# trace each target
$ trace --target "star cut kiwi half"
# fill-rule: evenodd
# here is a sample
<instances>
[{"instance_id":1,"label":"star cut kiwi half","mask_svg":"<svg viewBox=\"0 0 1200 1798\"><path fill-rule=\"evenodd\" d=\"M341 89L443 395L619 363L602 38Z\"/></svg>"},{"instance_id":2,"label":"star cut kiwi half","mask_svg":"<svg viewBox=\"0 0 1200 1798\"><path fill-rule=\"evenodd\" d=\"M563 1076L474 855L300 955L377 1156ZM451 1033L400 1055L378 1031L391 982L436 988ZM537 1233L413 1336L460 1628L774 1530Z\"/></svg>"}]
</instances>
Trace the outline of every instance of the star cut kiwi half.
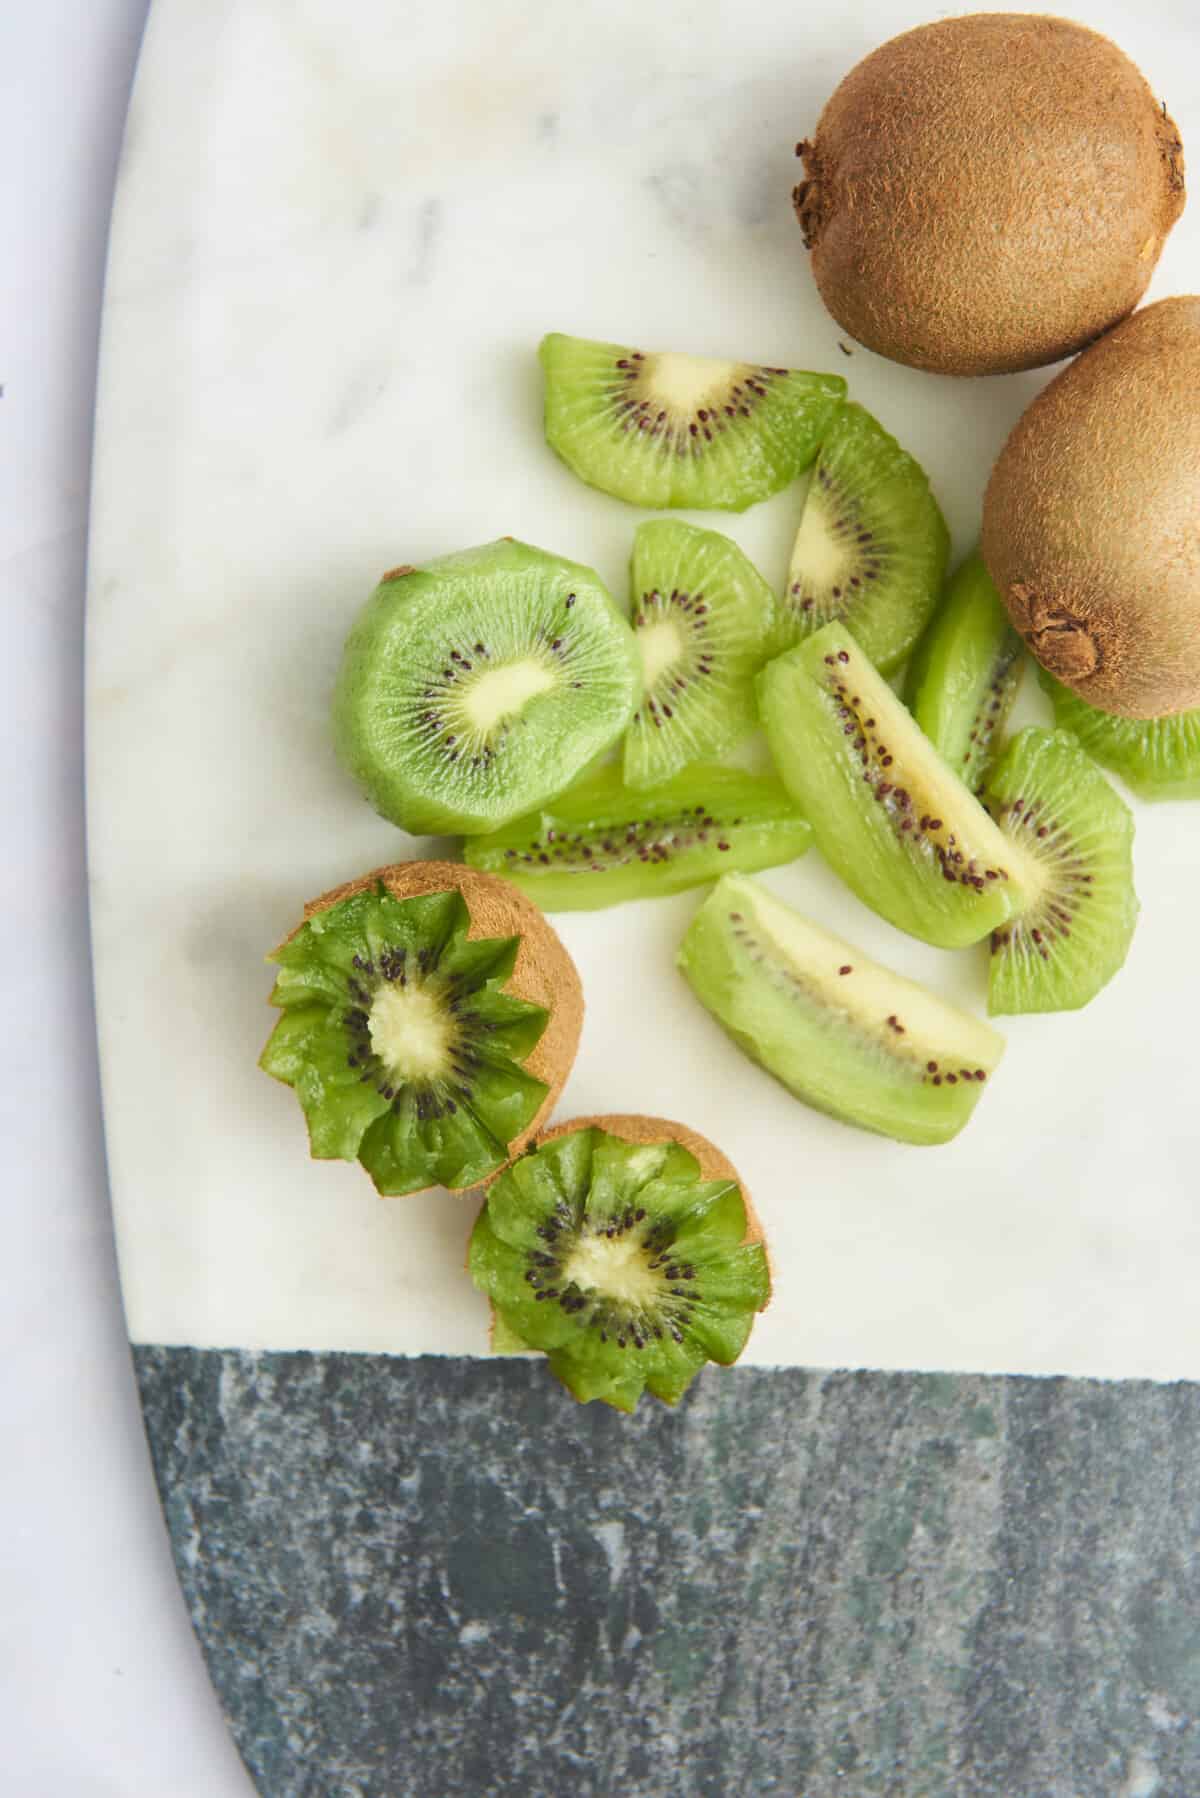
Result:
<instances>
[{"instance_id":1,"label":"star cut kiwi half","mask_svg":"<svg viewBox=\"0 0 1200 1798\"><path fill-rule=\"evenodd\" d=\"M500 878L450 863L417 862L382 868L309 903L303 923L271 954L279 970L270 1000L283 1011L259 1061L263 1070L293 1088L305 1114L313 1157L360 1161L382 1196L393 1196L441 1186L455 1191L480 1184L518 1153L555 1104L575 1057L584 1003L578 975L562 943L536 906Z\"/></svg>"},{"instance_id":2,"label":"star cut kiwi half","mask_svg":"<svg viewBox=\"0 0 1200 1798\"><path fill-rule=\"evenodd\" d=\"M762 1231L734 1167L714 1145L688 1128L660 1118L612 1115L577 1119L551 1130L491 1183L471 1238L468 1264L474 1282L491 1300L495 1322L494 1347L544 1351L553 1372L581 1403L596 1399L631 1412L644 1390L674 1405L706 1362L733 1363L746 1345L755 1315L770 1297L770 1273Z\"/></svg>"}]
</instances>

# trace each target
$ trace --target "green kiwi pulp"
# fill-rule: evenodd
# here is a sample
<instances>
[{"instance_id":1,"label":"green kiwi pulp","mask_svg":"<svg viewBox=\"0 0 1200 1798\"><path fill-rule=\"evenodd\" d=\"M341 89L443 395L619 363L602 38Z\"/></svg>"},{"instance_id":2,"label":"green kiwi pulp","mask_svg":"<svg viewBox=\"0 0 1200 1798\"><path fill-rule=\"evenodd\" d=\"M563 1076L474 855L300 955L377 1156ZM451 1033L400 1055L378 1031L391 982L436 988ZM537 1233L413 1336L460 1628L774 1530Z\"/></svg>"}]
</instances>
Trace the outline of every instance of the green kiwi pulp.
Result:
<instances>
[{"instance_id":1,"label":"green kiwi pulp","mask_svg":"<svg viewBox=\"0 0 1200 1798\"><path fill-rule=\"evenodd\" d=\"M805 501L791 557L786 590L779 609L775 648L782 652L836 620L849 626L862 649L882 672L891 672L907 658L934 609L945 573L949 542L946 525L922 467L861 406L847 403L834 420L821 447Z\"/></svg>"},{"instance_id":2,"label":"green kiwi pulp","mask_svg":"<svg viewBox=\"0 0 1200 1798\"><path fill-rule=\"evenodd\" d=\"M755 1315L769 1299L769 1269L762 1242L747 1241L747 1208L736 1178L703 1179L697 1158L678 1142L630 1143L595 1126L556 1137L522 1156L492 1183L471 1237L468 1265L472 1278L492 1303L503 1346L543 1350L554 1373L579 1401L598 1399L630 1412L644 1390L674 1405L707 1361L730 1365L744 1349Z\"/></svg>"},{"instance_id":3,"label":"green kiwi pulp","mask_svg":"<svg viewBox=\"0 0 1200 1798\"><path fill-rule=\"evenodd\" d=\"M1025 882L1040 886L1036 871L942 759L846 628L831 624L805 643L768 664L759 678L759 704L770 745L782 780L812 824L817 845L829 865L863 901L898 928L940 947L958 947L980 940L1015 916L1026 903Z\"/></svg>"},{"instance_id":4,"label":"green kiwi pulp","mask_svg":"<svg viewBox=\"0 0 1200 1798\"><path fill-rule=\"evenodd\" d=\"M979 793L997 756L1003 732L1027 662L1024 647L977 552L968 557L951 580L944 599L918 645L906 676L905 698L915 720L945 760L973 792Z\"/></svg>"},{"instance_id":5,"label":"green kiwi pulp","mask_svg":"<svg viewBox=\"0 0 1200 1798\"><path fill-rule=\"evenodd\" d=\"M641 667L631 631L594 571L508 538L385 576L354 624L346 644L334 700L335 742L346 766L384 817L413 833L474 833L494 829L558 791L616 740L628 722L641 687Z\"/></svg>"},{"instance_id":6,"label":"green kiwi pulp","mask_svg":"<svg viewBox=\"0 0 1200 1798\"><path fill-rule=\"evenodd\" d=\"M260 1067L294 1089L307 1119L312 1156L360 1161L382 1195L393 1196L441 1185L457 1190L477 1184L508 1160L508 1146L533 1121L550 1089L523 1066L548 1026L549 1012L504 990L517 962L520 937L468 939L471 915L460 891L429 893L398 900L380 883L315 913L270 957L279 967L271 1001L283 1011L261 1056Z\"/></svg>"},{"instance_id":7,"label":"green kiwi pulp","mask_svg":"<svg viewBox=\"0 0 1200 1798\"><path fill-rule=\"evenodd\" d=\"M668 778L688 763L720 755L750 733L758 723L753 678L765 660L774 611L774 594L737 545L721 534L666 518L641 524L635 536L631 567L632 621L642 659L644 689L625 736L624 777L631 787L648 787Z\"/></svg>"},{"instance_id":8,"label":"green kiwi pulp","mask_svg":"<svg viewBox=\"0 0 1200 1798\"><path fill-rule=\"evenodd\" d=\"M968 1120L1005 1046L993 1028L878 964L847 943L812 924L754 882L732 874L721 880L696 914L680 948L679 964L696 994L734 1041L802 1100L829 1115L871 1131L915 1144L937 1144L954 1137Z\"/></svg>"},{"instance_id":9,"label":"green kiwi pulp","mask_svg":"<svg viewBox=\"0 0 1200 1798\"><path fill-rule=\"evenodd\" d=\"M548 805L493 834L468 841L463 852L469 865L501 875L547 911L594 909L628 900L671 893L711 880L729 868L753 870L788 862L803 854L811 842L811 828L778 780L719 766L693 765L670 781L645 790L630 791L613 765L595 771Z\"/></svg>"},{"instance_id":10,"label":"green kiwi pulp","mask_svg":"<svg viewBox=\"0 0 1200 1798\"><path fill-rule=\"evenodd\" d=\"M1152 801L1200 797L1200 710L1194 709L1158 719L1138 720L1107 713L1093 707L1055 680L1046 670L1038 668L1039 681L1053 703L1056 724L1075 735L1089 755L1116 774L1141 800Z\"/></svg>"},{"instance_id":11,"label":"green kiwi pulp","mask_svg":"<svg viewBox=\"0 0 1200 1798\"><path fill-rule=\"evenodd\" d=\"M1128 808L1071 734L1030 727L1015 736L989 781L984 799L1003 832L1040 872L1040 888L1025 913L993 932L988 1001L993 1015L1076 1009L1088 1003L1112 978L1126 960L1138 913L1132 866L1133 820Z\"/></svg>"},{"instance_id":12,"label":"green kiwi pulp","mask_svg":"<svg viewBox=\"0 0 1200 1798\"><path fill-rule=\"evenodd\" d=\"M847 389L841 377L666 352L654 353L551 333L538 350L545 378L545 435L550 446L583 481L617 498L648 508L684 507L742 510L784 488L810 463Z\"/></svg>"}]
</instances>

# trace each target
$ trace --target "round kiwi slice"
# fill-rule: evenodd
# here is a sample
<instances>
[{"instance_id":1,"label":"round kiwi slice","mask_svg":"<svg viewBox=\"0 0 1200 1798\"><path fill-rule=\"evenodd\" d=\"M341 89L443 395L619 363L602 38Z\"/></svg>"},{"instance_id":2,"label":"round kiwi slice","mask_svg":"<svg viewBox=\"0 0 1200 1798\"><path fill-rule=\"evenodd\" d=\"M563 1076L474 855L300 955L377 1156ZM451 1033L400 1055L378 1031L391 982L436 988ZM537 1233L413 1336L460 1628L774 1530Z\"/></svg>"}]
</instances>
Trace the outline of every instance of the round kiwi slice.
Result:
<instances>
[{"instance_id":1,"label":"round kiwi slice","mask_svg":"<svg viewBox=\"0 0 1200 1798\"><path fill-rule=\"evenodd\" d=\"M667 352L654 353L553 333L544 338L539 351L545 382L545 436L550 446L581 480L617 498L648 508L682 507L742 510L782 489L808 466L847 389L841 377Z\"/></svg>"},{"instance_id":2,"label":"round kiwi slice","mask_svg":"<svg viewBox=\"0 0 1200 1798\"><path fill-rule=\"evenodd\" d=\"M822 445L807 494L793 550L774 643L777 654L838 619L850 627L862 649L882 672L889 672L905 661L935 608L945 574L950 541L944 519L921 466L862 407L850 403L840 411Z\"/></svg>"},{"instance_id":3,"label":"round kiwi slice","mask_svg":"<svg viewBox=\"0 0 1200 1798\"><path fill-rule=\"evenodd\" d=\"M1128 808L1071 735L1030 726L1013 739L989 781L984 799L1004 834L1038 870L1039 884L1021 915L993 932L988 1001L992 1014L1076 1009L1088 1003L1111 979L1126 960L1138 913L1132 866L1133 820Z\"/></svg>"},{"instance_id":4,"label":"round kiwi slice","mask_svg":"<svg viewBox=\"0 0 1200 1798\"><path fill-rule=\"evenodd\" d=\"M917 647L906 675L905 699L918 725L971 791L978 794L997 755L1003 730L1018 691L1027 660L1022 644L977 551L964 562L949 583L945 597Z\"/></svg>"},{"instance_id":5,"label":"round kiwi slice","mask_svg":"<svg viewBox=\"0 0 1200 1798\"><path fill-rule=\"evenodd\" d=\"M1093 707L1056 681L1045 669L1038 668L1039 681L1053 703L1056 724L1075 735L1089 755L1116 774L1144 801L1200 798L1200 710L1193 709L1159 719L1137 720L1110 714Z\"/></svg>"},{"instance_id":6,"label":"round kiwi slice","mask_svg":"<svg viewBox=\"0 0 1200 1798\"><path fill-rule=\"evenodd\" d=\"M713 879L729 868L757 869L793 861L810 846L812 829L778 780L732 768L696 764L654 789L631 791L614 765L595 771L547 806L491 835L467 841L464 854L470 864L505 876L547 911L594 909L637 898L662 896Z\"/></svg>"},{"instance_id":7,"label":"round kiwi slice","mask_svg":"<svg viewBox=\"0 0 1200 1798\"><path fill-rule=\"evenodd\" d=\"M908 1143L941 1143L955 1136L968 1120L1006 1045L994 1029L877 963L846 942L812 924L753 881L732 874L721 879L697 913L681 945L678 963L699 999L740 1047L806 1103L849 1123Z\"/></svg>"},{"instance_id":8,"label":"round kiwi slice","mask_svg":"<svg viewBox=\"0 0 1200 1798\"><path fill-rule=\"evenodd\" d=\"M850 71L827 102L812 139L798 145L806 177L793 194L817 286L836 322L869 348L903 363L954 375L994 374L1049 364L1082 348L1136 307L1184 201L1183 156L1178 130L1136 67L1113 42L1078 23L1035 14L996 12L940 19L884 42Z\"/></svg>"},{"instance_id":9,"label":"round kiwi slice","mask_svg":"<svg viewBox=\"0 0 1200 1798\"><path fill-rule=\"evenodd\" d=\"M380 868L309 903L304 921L271 955L279 970L271 999L283 1012L260 1058L260 1067L294 1089L307 1119L312 1156L359 1161L385 1197L441 1186L456 1190L476 1185L517 1153L553 1107L574 1061L584 1006L578 974L559 938L537 908L505 881L445 862L414 862Z\"/></svg>"},{"instance_id":10,"label":"round kiwi slice","mask_svg":"<svg viewBox=\"0 0 1200 1798\"><path fill-rule=\"evenodd\" d=\"M690 762L720 755L748 735L758 723L753 678L766 659L774 612L774 595L739 547L724 535L668 518L643 523L636 532L631 564L632 616L643 665L643 692L625 738L624 775L630 787L649 787L666 779Z\"/></svg>"},{"instance_id":11,"label":"round kiwi slice","mask_svg":"<svg viewBox=\"0 0 1200 1798\"><path fill-rule=\"evenodd\" d=\"M628 723L641 687L641 666L632 632L594 571L506 537L501 541L386 574L355 622L346 644L334 700L335 741L342 759L381 814L411 833L470 833L494 829L562 789L617 738Z\"/></svg>"},{"instance_id":12,"label":"round kiwi slice","mask_svg":"<svg viewBox=\"0 0 1200 1798\"><path fill-rule=\"evenodd\" d=\"M1041 882L1036 865L999 831L987 811L945 763L847 630L832 624L805 643L768 664L759 678L760 706L768 739L783 782L810 820L821 855L861 900L899 928L936 946L951 948L977 942L1021 910Z\"/></svg>"},{"instance_id":13,"label":"round kiwi slice","mask_svg":"<svg viewBox=\"0 0 1200 1798\"><path fill-rule=\"evenodd\" d=\"M762 1232L735 1170L715 1146L683 1126L657 1118L618 1115L577 1119L553 1129L491 1184L471 1238L468 1266L475 1284L488 1296L509 1348L519 1344L546 1352L552 1371L580 1402L597 1399L630 1412L644 1390L674 1405L707 1361L732 1364L744 1348L755 1317L770 1297L770 1273Z\"/></svg>"}]
</instances>

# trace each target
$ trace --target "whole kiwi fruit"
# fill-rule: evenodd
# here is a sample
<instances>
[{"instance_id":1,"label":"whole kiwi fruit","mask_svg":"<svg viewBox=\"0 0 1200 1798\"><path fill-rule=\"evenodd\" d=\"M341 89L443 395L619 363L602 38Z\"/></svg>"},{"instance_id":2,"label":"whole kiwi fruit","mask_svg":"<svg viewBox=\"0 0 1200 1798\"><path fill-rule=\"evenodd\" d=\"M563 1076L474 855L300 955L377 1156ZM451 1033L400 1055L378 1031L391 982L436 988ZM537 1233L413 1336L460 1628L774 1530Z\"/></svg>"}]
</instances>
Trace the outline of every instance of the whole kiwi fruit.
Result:
<instances>
[{"instance_id":1,"label":"whole kiwi fruit","mask_svg":"<svg viewBox=\"0 0 1200 1798\"><path fill-rule=\"evenodd\" d=\"M851 71L827 102L812 139L798 145L806 175L793 196L821 296L838 324L868 348L901 363L948 374L984 375L1038 367L1075 353L1136 307L1185 199L1182 148L1177 129L1135 66L1111 40L1070 21L1040 15L981 13L925 25L884 43Z\"/></svg>"},{"instance_id":2,"label":"whole kiwi fruit","mask_svg":"<svg viewBox=\"0 0 1200 1798\"><path fill-rule=\"evenodd\" d=\"M984 499L983 558L1015 625L1042 666L1094 708L1129 718L1161 717L1200 707L1200 317L1200 296L1164 299L1134 314L1063 370L1030 405L1010 435L992 472Z\"/></svg>"}]
</instances>

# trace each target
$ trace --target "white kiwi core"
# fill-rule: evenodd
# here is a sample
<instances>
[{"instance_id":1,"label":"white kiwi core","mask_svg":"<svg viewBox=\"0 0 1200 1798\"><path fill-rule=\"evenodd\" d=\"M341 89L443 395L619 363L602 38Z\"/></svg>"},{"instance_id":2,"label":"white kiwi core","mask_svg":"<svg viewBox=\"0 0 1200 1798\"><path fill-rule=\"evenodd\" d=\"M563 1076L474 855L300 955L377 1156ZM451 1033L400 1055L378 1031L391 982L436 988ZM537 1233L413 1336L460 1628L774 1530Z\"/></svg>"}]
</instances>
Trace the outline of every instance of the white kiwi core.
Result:
<instances>
[{"instance_id":1,"label":"white kiwi core","mask_svg":"<svg viewBox=\"0 0 1200 1798\"><path fill-rule=\"evenodd\" d=\"M459 701L463 718L482 735L487 735L501 722L521 712L531 698L557 685L555 671L539 660L525 658L519 661L482 671L464 687Z\"/></svg>"},{"instance_id":2,"label":"white kiwi core","mask_svg":"<svg viewBox=\"0 0 1200 1798\"><path fill-rule=\"evenodd\" d=\"M811 494L802 514L791 557L791 578L802 580L807 591L841 585L853 567L845 545L830 529L825 513Z\"/></svg>"},{"instance_id":3,"label":"white kiwi core","mask_svg":"<svg viewBox=\"0 0 1200 1798\"><path fill-rule=\"evenodd\" d=\"M628 1236L609 1237L587 1233L578 1239L566 1259L562 1273L564 1285L573 1281L584 1290L595 1290L607 1297L640 1308L659 1299L663 1291L661 1279L648 1265L644 1245Z\"/></svg>"},{"instance_id":4,"label":"white kiwi core","mask_svg":"<svg viewBox=\"0 0 1200 1798\"><path fill-rule=\"evenodd\" d=\"M729 386L741 372L738 365L715 360L668 352L648 357L644 381L658 403L691 417L710 399L717 405L727 400Z\"/></svg>"},{"instance_id":5,"label":"white kiwi core","mask_svg":"<svg viewBox=\"0 0 1200 1798\"><path fill-rule=\"evenodd\" d=\"M403 1080L435 1077L444 1072L453 1038L453 1025L440 1001L426 988L389 983L381 987L372 1005L368 1020L368 1029L372 1047L389 1074Z\"/></svg>"},{"instance_id":6,"label":"white kiwi core","mask_svg":"<svg viewBox=\"0 0 1200 1798\"><path fill-rule=\"evenodd\" d=\"M685 648L682 633L673 619L667 618L637 630L637 638L641 652L646 690L651 689L660 675L682 657Z\"/></svg>"}]
</instances>

